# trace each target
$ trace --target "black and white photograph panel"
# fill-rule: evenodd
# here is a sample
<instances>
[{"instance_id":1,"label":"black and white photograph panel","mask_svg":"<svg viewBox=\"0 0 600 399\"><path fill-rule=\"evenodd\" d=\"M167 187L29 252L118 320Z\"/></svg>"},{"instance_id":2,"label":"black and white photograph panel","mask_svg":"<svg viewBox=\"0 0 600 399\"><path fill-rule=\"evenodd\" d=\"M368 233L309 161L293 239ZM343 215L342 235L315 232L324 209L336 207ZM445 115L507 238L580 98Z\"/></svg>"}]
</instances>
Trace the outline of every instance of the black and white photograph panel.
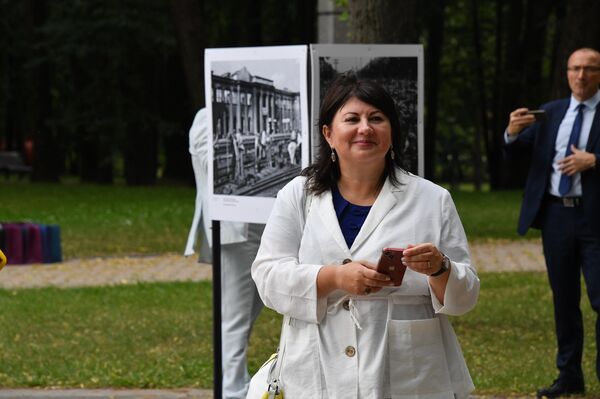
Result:
<instances>
[{"instance_id":1,"label":"black and white photograph panel","mask_svg":"<svg viewBox=\"0 0 600 399\"><path fill-rule=\"evenodd\" d=\"M309 159L307 146L309 130L308 124L307 73L306 66L307 46L285 46L281 47L262 47L227 49L208 49L205 56L206 70L207 103L211 128L209 181L212 191L210 212L214 219L264 223L277 193L285 184L298 175Z\"/></svg>"},{"instance_id":2,"label":"black and white photograph panel","mask_svg":"<svg viewBox=\"0 0 600 399\"><path fill-rule=\"evenodd\" d=\"M316 128L319 108L323 95L332 81L341 73L353 73L359 78L373 80L383 86L393 98L398 112L404 145L402 159L404 169L422 176L424 171L423 118L424 85L423 78L423 50L421 45L311 45L312 87L312 147L311 155L316 155L315 147L321 134Z\"/></svg>"}]
</instances>

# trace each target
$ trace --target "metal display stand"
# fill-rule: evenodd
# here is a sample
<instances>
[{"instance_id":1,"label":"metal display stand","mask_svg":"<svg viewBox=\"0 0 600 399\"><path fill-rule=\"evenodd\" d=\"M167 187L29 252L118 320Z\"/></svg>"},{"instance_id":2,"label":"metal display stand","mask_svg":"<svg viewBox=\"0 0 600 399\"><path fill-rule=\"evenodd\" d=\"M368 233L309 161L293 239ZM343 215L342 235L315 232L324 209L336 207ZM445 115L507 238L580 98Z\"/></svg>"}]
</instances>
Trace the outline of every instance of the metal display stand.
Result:
<instances>
[{"instance_id":1,"label":"metal display stand","mask_svg":"<svg viewBox=\"0 0 600 399\"><path fill-rule=\"evenodd\" d=\"M212 270L213 296L213 367L214 367L213 374L213 399L222 399L222 350L221 327L221 251L220 228L220 220L212 220L212 254L213 266Z\"/></svg>"}]
</instances>

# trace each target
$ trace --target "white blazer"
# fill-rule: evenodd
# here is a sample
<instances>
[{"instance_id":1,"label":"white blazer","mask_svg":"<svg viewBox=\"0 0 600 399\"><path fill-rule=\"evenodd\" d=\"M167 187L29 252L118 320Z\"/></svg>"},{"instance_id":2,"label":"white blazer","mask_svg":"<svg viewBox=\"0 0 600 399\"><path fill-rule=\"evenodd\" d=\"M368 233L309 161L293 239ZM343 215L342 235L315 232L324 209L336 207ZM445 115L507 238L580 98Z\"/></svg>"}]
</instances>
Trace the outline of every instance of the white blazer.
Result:
<instances>
[{"instance_id":1,"label":"white blazer","mask_svg":"<svg viewBox=\"0 0 600 399\"><path fill-rule=\"evenodd\" d=\"M295 178L280 191L266 226L252 272L262 300L269 307L292 318L286 332L285 351L282 355L281 381L287 399L304 398L441 398L466 397L474 387L454 332L446 316L463 314L474 307L479 293L479 280L471 263L467 240L454 204L448 191L426 180L398 170L401 185L397 187L386 181L351 248L347 248L334 210L330 190L319 196L310 196L307 206L303 177ZM338 290L323 298L317 298L316 277L324 264L341 264L344 259L377 261L383 247L401 247L430 241L449 257L452 264L443 305L436 298L429 285L427 276L407 270L401 287L388 287L368 296L354 296Z\"/></svg>"},{"instance_id":2,"label":"white blazer","mask_svg":"<svg viewBox=\"0 0 600 399\"><path fill-rule=\"evenodd\" d=\"M198 226L202 223L208 244L212 246L212 226L208 210L209 203L208 192L208 137L209 131L206 108L202 108L197 113L189 132L189 151L191 155L195 177L197 190L195 206L195 211L189 233L184 253L185 257L194 254L195 244L197 240L198 230ZM248 226L246 223L234 222L221 222L221 244L228 244L247 241L248 233ZM206 257L204 252L202 252L204 260L209 260L211 257Z\"/></svg>"}]
</instances>

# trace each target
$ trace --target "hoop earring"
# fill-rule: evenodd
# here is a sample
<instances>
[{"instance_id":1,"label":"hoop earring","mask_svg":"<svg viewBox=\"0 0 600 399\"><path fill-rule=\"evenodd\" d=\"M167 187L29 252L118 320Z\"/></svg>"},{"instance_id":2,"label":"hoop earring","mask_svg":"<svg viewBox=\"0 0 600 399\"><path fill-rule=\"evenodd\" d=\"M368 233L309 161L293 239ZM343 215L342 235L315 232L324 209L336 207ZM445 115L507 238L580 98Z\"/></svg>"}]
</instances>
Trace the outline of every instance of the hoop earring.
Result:
<instances>
[{"instance_id":1,"label":"hoop earring","mask_svg":"<svg viewBox=\"0 0 600 399\"><path fill-rule=\"evenodd\" d=\"M335 152L333 148L331 148L331 159L332 163L335 163L337 159Z\"/></svg>"}]
</instances>

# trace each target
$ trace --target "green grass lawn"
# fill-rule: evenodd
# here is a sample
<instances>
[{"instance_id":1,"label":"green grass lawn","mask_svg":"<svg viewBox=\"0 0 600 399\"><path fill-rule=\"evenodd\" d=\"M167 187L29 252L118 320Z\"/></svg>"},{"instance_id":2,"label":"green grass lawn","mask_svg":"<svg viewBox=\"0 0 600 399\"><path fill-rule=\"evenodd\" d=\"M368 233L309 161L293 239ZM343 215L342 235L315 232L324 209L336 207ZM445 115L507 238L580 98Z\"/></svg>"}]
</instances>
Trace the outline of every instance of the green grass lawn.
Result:
<instances>
[{"instance_id":1,"label":"green grass lawn","mask_svg":"<svg viewBox=\"0 0 600 399\"><path fill-rule=\"evenodd\" d=\"M144 187L109 186L78 184L31 184L27 182L5 181L0 183L0 221L28 221L59 224L61 228L63 253L65 258L114 255L147 254L183 251L194 210L195 188L186 186L166 186ZM521 197L520 191L481 192L458 191L452 193L469 239L474 240L494 238L517 239L516 226ZM532 232L527 237L538 237L538 233Z\"/></svg>"},{"instance_id":2,"label":"green grass lawn","mask_svg":"<svg viewBox=\"0 0 600 399\"><path fill-rule=\"evenodd\" d=\"M478 393L483 394L534 394L537 388L549 385L558 374L554 364L556 351L551 293L545 273L512 272L514 273L485 273L480 276L481 280L480 300L473 311L462 317L453 318L452 322L460 341ZM583 364L588 396L600 398L600 386L595 375L595 316L583 289L582 296L582 309L584 316L585 339L584 360Z\"/></svg>"},{"instance_id":3,"label":"green grass lawn","mask_svg":"<svg viewBox=\"0 0 600 399\"><path fill-rule=\"evenodd\" d=\"M489 191L485 192L463 191L456 191L451 193L456 205L467 235L470 240L494 239L520 239L516 232L518 219L522 197L522 192L517 190L510 191ZM539 231L535 230L530 230L525 238L535 238L540 236Z\"/></svg>"},{"instance_id":4,"label":"green grass lawn","mask_svg":"<svg viewBox=\"0 0 600 399\"><path fill-rule=\"evenodd\" d=\"M142 388L212 386L212 291L210 282L198 283L146 284L124 286L72 289L45 288L8 291L0 291L0 387L137 387Z\"/></svg>"},{"instance_id":5,"label":"green grass lawn","mask_svg":"<svg viewBox=\"0 0 600 399\"><path fill-rule=\"evenodd\" d=\"M0 182L0 221L30 221L49 224L57 224L61 226L61 239L64 258L137 254L152 254L170 252L183 252L194 211L195 188L183 186L128 187L79 184L30 184L26 182Z\"/></svg>"},{"instance_id":6,"label":"green grass lawn","mask_svg":"<svg viewBox=\"0 0 600 399\"><path fill-rule=\"evenodd\" d=\"M211 284L203 283L142 284L127 286L72 289L53 288L0 291L0 387L140 387L145 388L212 387L212 356ZM554 366L554 345L551 299L545 273L483 273L480 300L475 310L464 316L452 319L479 394L530 394L556 377ZM249 348L250 368L253 373L275 348L279 337L280 317L271 311L263 311L255 327ZM600 397L600 388L594 375L594 315L584 299L586 338L584 370L587 380L589 396Z\"/></svg>"},{"instance_id":7,"label":"green grass lawn","mask_svg":"<svg viewBox=\"0 0 600 399\"><path fill-rule=\"evenodd\" d=\"M0 290L0 387L132 387L137 388L212 387L211 283L173 283L73 289L46 289ZM195 188L183 186L131 187L76 184L31 184L26 182L0 181L0 221L27 220L43 223L55 223L61 226L64 258L182 252L193 213ZM476 309L468 315L453 320L479 394L527 394L552 381L556 374L554 367L554 338L549 287L544 273L502 273L482 275L481 300ZM458 191L452 193L470 240L516 239L516 224L521 198L520 191L484 192ZM277 345L281 318L272 311L264 311L255 327L249 350L249 365L253 373ZM600 396L600 389L593 374L594 352L593 313L584 299L586 331L585 370L590 396ZM527 237L539 237L535 232Z\"/></svg>"}]
</instances>

